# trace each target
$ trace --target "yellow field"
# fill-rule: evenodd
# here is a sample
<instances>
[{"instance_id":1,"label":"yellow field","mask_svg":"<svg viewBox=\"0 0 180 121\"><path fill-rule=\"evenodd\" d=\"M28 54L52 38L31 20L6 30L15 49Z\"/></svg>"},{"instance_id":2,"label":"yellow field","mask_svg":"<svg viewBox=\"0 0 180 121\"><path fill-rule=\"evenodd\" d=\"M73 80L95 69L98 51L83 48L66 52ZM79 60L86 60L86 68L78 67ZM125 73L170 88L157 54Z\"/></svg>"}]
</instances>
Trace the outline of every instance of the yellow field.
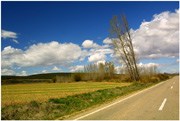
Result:
<instances>
[{"instance_id":1,"label":"yellow field","mask_svg":"<svg viewBox=\"0 0 180 121\"><path fill-rule=\"evenodd\" d=\"M23 104L34 100L40 102L46 101L51 98L58 98L81 93L85 93L90 92L101 89L118 87L131 85L130 84L132 83L125 83L107 82L78 82L74 83L50 83L32 84L25 84L7 85L2 85L1 88L1 106L3 107L7 105L16 104Z\"/></svg>"}]
</instances>

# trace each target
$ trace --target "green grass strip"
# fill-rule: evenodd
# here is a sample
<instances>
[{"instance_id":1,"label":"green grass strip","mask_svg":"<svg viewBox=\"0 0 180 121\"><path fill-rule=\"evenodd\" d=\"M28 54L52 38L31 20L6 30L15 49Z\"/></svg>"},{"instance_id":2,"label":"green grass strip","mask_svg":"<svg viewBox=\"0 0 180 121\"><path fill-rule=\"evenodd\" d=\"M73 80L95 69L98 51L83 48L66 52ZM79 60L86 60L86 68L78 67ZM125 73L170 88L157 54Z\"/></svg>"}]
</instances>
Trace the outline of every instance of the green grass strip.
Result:
<instances>
[{"instance_id":1,"label":"green grass strip","mask_svg":"<svg viewBox=\"0 0 180 121\"><path fill-rule=\"evenodd\" d=\"M100 104L107 101L107 100L111 100L115 98L129 93L133 91L139 90L147 87L152 85L154 84L152 84L133 83L132 85L128 86L112 88L108 89L104 89L88 93L79 94L71 96L69 96L65 98L58 98L48 99L50 100L42 103L39 103L35 101L33 101L27 104L21 105L14 105L3 107L1 110L1 119L4 120L50 120L65 116L66 115L85 109L95 105Z\"/></svg>"}]
</instances>

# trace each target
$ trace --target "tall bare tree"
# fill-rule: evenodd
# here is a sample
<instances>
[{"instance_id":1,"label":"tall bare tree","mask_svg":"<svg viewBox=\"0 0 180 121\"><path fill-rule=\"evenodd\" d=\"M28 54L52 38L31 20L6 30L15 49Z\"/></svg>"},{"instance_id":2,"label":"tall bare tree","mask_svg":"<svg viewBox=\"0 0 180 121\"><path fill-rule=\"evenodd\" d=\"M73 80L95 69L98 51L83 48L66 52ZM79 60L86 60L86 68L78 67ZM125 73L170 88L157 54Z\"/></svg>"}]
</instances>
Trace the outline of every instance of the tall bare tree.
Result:
<instances>
[{"instance_id":1,"label":"tall bare tree","mask_svg":"<svg viewBox=\"0 0 180 121\"><path fill-rule=\"evenodd\" d=\"M114 51L114 52L125 64L129 74L131 78L132 79L136 81L140 80L139 69L138 71L137 63L137 59L134 50L132 42L132 39L130 33L130 29L125 15L123 13L119 19L118 15L114 15L111 21L110 22L111 27L109 31L110 33L110 37L112 41L112 47Z\"/></svg>"}]
</instances>

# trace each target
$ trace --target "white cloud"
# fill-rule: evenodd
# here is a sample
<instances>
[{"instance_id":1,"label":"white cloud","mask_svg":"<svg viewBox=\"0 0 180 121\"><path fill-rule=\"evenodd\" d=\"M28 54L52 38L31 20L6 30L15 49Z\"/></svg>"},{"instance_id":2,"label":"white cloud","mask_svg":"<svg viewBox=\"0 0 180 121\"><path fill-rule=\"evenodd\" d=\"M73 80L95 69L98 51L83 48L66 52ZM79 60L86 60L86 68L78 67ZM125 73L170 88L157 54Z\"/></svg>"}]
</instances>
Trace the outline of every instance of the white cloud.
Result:
<instances>
[{"instance_id":1,"label":"white cloud","mask_svg":"<svg viewBox=\"0 0 180 121\"><path fill-rule=\"evenodd\" d=\"M96 53L94 54L89 57L88 56L88 61L91 62L104 61L106 60L107 56L104 54L100 53Z\"/></svg>"},{"instance_id":2,"label":"white cloud","mask_svg":"<svg viewBox=\"0 0 180 121\"><path fill-rule=\"evenodd\" d=\"M82 44L83 47L86 48L98 48L101 47L97 44L92 41L94 40L85 40Z\"/></svg>"},{"instance_id":3,"label":"white cloud","mask_svg":"<svg viewBox=\"0 0 180 121\"><path fill-rule=\"evenodd\" d=\"M82 45L85 49L84 51L83 49L82 56L80 59L80 61L83 61L87 55L88 57L89 55L88 60L90 62L92 62L105 61L107 57L106 54L110 54L113 53L112 49L109 48L109 45L106 44L101 46L96 44L96 43L93 42L93 40L85 40L82 44ZM88 50L86 50L86 48L91 48Z\"/></svg>"},{"instance_id":4,"label":"white cloud","mask_svg":"<svg viewBox=\"0 0 180 121\"><path fill-rule=\"evenodd\" d=\"M42 70L42 73L48 73L48 71L46 70Z\"/></svg>"},{"instance_id":5,"label":"white cloud","mask_svg":"<svg viewBox=\"0 0 180 121\"><path fill-rule=\"evenodd\" d=\"M26 51L22 51L21 49L17 49L13 48L10 46L6 47L2 52L2 67L7 68L8 68L14 65L15 64L21 67L34 66L32 67L45 66L58 65L66 63L71 63L77 60L78 60L82 53L81 54L81 49L78 45L71 43L67 43L61 44L57 42L53 41L54 42L46 43L40 43L36 45L35 44L29 47Z\"/></svg>"},{"instance_id":6,"label":"white cloud","mask_svg":"<svg viewBox=\"0 0 180 121\"><path fill-rule=\"evenodd\" d=\"M105 49L99 49L95 50L95 54L96 53L109 54L113 53L113 50L108 48L103 48Z\"/></svg>"},{"instance_id":7,"label":"white cloud","mask_svg":"<svg viewBox=\"0 0 180 121\"><path fill-rule=\"evenodd\" d=\"M13 66L15 63L17 60L18 62L19 58L20 60L23 54L23 51L21 49L17 49L13 48L10 46L6 47L5 47L3 51L1 53L1 67L2 69L7 68L13 68Z\"/></svg>"},{"instance_id":8,"label":"white cloud","mask_svg":"<svg viewBox=\"0 0 180 121\"><path fill-rule=\"evenodd\" d=\"M55 65L54 68L51 70L56 71L61 71L63 69L57 68Z\"/></svg>"},{"instance_id":9,"label":"white cloud","mask_svg":"<svg viewBox=\"0 0 180 121\"><path fill-rule=\"evenodd\" d=\"M12 38L12 42L13 41L16 43L20 43L14 38L17 38L17 33L10 31L2 30L1 32L1 36L3 39Z\"/></svg>"},{"instance_id":10,"label":"white cloud","mask_svg":"<svg viewBox=\"0 0 180 121\"><path fill-rule=\"evenodd\" d=\"M81 49L78 45L71 43L65 43L63 44L53 41L49 43L43 43L35 44L31 46L24 51L23 50L14 48L10 46L4 48L2 52L1 51L2 57L2 68L12 68L16 65L19 67L31 67L48 66L59 65L63 65L66 63L72 63L78 61L82 61L86 58L84 57L90 56L88 59L89 62L92 62L105 61L107 57L106 54L111 54L112 52L113 51L105 46L101 46L100 48L92 48L89 50L85 50L87 49L81 50ZM56 67L54 67L53 70L60 70Z\"/></svg>"},{"instance_id":11,"label":"white cloud","mask_svg":"<svg viewBox=\"0 0 180 121\"><path fill-rule=\"evenodd\" d=\"M70 71L70 72L74 72L83 70L84 69L84 65L75 65L77 66L73 66L69 67Z\"/></svg>"},{"instance_id":12,"label":"white cloud","mask_svg":"<svg viewBox=\"0 0 180 121\"><path fill-rule=\"evenodd\" d=\"M27 75L26 71L22 71L23 72L19 73L15 74L18 76L27 76Z\"/></svg>"},{"instance_id":13,"label":"white cloud","mask_svg":"<svg viewBox=\"0 0 180 121\"><path fill-rule=\"evenodd\" d=\"M134 48L136 52L140 57L142 59L150 58L154 59L163 57L174 58L179 56L179 10L175 10L177 11L175 13L171 13L167 11L159 14L154 15L154 17L152 21L146 22L142 22L139 29L135 30L131 30L133 41L134 45L135 43L135 48Z\"/></svg>"},{"instance_id":14,"label":"white cloud","mask_svg":"<svg viewBox=\"0 0 180 121\"><path fill-rule=\"evenodd\" d=\"M12 41L13 41L18 44L19 42L17 40L13 39Z\"/></svg>"},{"instance_id":15,"label":"white cloud","mask_svg":"<svg viewBox=\"0 0 180 121\"><path fill-rule=\"evenodd\" d=\"M88 56L89 56L89 52L86 50L82 50L81 52L81 56L79 60L80 61L84 61L85 57Z\"/></svg>"},{"instance_id":16,"label":"white cloud","mask_svg":"<svg viewBox=\"0 0 180 121\"><path fill-rule=\"evenodd\" d=\"M124 74L125 72L125 65L122 64L121 66L115 66L115 70L117 74Z\"/></svg>"},{"instance_id":17,"label":"white cloud","mask_svg":"<svg viewBox=\"0 0 180 121\"><path fill-rule=\"evenodd\" d=\"M146 64L141 63L137 64L138 68L142 69L140 68L146 68L146 69L156 66L156 67L160 67L161 66L157 63L148 63ZM120 66L116 66L115 69L118 74L123 73L125 73L125 67L127 67L123 64Z\"/></svg>"},{"instance_id":18,"label":"white cloud","mask_svg":"<svg viewBox=\"0 0 180 121\"><path fill-rule=\"evenodd\" d=\"M18 54L22 54L24 52L20 49L16 49L11 47L12 46L7 46L7 48L6 46L2 52L3 57L4 56L7 55L10 56L8 55Z\"/></svg>"},{"instance_id":19,"label":"white cloud","mask_svg":"<svg viewBox=\"0 0 180 121\"><path fill-rule=\"evenodd\" d=\"M157 63L148 63L146 64L140 63L136 65L141 68L149 68L154 66L159 67L159 64Z\"/></svg>"},{"instance_id":20,"label":"white cloud","mask_svg":"<svg viewBox=\"0 0 180 121\"><path fill-rule=\"evenodd\" d=\"M1 37L5 38L3 39L10 38L17 38L17 34L15 32L3 30L1 32Z\"/></svg>"},{"instance_id":21,"label":"white cloud","mask_svg":"<svg viewBox=\"0 0 180 121\"><path fill-rule=\"evenodd\" d=\"M102 41L104 42L102 43L108 44L112 43L111 39L108 37Z\"/></svg>"},{"instance_id":22,"label":"white cloud","mask_svg":"<svg viewBox=\"0 0 180 121\"><path fill-rule=\"evenodd\" d=\"M102 61L97 61L96 64L99 65L100 63L105 64L106 61L104 60Z\"/></svg>"},{"instance_id":23,"label":"white cloud","mask_svg":"<svg viewBox=\"0 0 180 121\"><path fill-rule=\"evenodd\" d=\"M15 72L12 70L6 69L2 69L1 71L1 75L15 75Z\"/></svg>"}]
</instances>

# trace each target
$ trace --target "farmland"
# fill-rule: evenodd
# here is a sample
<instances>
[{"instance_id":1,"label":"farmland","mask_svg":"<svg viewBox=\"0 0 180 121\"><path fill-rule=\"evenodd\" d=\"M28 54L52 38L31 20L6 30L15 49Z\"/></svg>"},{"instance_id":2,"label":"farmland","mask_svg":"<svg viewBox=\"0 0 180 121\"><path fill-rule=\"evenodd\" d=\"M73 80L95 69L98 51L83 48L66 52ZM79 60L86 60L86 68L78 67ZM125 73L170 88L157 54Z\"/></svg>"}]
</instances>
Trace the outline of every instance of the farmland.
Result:
<instances>
[{"instance_id":1,"label":"farmland","mask_svg":"<svg viewBox=\"0 0 180 121\"><path fill-rule=\"evenodd\" d=\"M3 107L8 105L19 104L24 104L33 101L42 102L46 101L51 98L59 98L82 93L86 93L95 91L101 89L112 88L126 86L131 85L131 83L126 83L108 82L75 82L73 83L48 83L30 84L25 84L7 85L2 85L1 88L1 106Z\"/></svg>"}]
</instances>

